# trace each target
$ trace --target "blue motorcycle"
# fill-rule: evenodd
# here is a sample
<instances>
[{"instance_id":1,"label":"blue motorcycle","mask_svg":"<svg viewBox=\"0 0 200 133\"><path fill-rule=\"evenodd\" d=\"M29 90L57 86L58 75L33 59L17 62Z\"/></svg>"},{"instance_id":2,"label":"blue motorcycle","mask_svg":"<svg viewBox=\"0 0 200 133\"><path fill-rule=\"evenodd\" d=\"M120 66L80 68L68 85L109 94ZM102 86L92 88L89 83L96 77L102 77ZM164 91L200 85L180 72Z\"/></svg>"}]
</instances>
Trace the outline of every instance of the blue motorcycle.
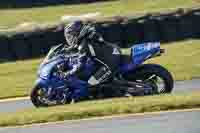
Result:
<instances>
[{"instance_id":1,"label":"blue motorcycle","mask_svg":"<svg viewBox=\"0 0 200 133\"><path fill-rule=\"evenodd\" d=\"M84 78L80 79L77 75L72 75L66 78L65 73L70 70L69 65L69 60L74 60L74 65L76 65L76 59L78 55L70 53L66 53L65 48L63 44L55 46L51 49L46 57L39 67L38 77L32 90L30 95L32 103L37 107L41 107L64 104L67 104L75 101L74 99L80 95L86 95L85 99L79 99L78 101L84 100L97 99L116 97L138 96L151 95L156 95L164 93L168 93L172 92L174 84L173 78L169 71L160 65L156 64L142 64L147 60L154 57L159 56L164 53L164 49L160 48L160 42L149 42L147 43L137 44L133 46L125 52L121 51L121 57L119 69L108 79L105 81L96 85L90 85L88 82L89 79L95 71L95 67L97 63L102 63L95 59L88 58L87 62L84 64L84 68L82 72Z\"/></svg>"}]
</instances>

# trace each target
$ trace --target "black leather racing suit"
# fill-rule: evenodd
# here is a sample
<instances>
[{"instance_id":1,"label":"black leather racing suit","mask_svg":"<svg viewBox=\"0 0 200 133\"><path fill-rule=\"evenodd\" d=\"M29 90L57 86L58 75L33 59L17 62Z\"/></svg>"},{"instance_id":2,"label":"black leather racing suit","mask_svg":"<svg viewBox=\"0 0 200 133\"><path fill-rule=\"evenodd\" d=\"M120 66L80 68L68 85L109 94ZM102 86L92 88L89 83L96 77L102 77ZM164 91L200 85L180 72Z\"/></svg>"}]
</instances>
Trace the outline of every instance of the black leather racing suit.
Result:
<instances>
[{"instance_id":1,"label":"black leather racing suit","mask_svg":"<svg viewBox=\"0 0 200 133\"><path fill-rule=\"evenodd\" d=\"M90 25L86 25L82 28L84 28L81 32L78 38L78 46L75 50L71 47L68 48L68 50L76 51L78 52L80 57L79 57L77 65L68 73L70 74L79 73L81 70L82 65L84 64L88 56L89 57L93 58L96 62L98 64L96 65L97 67L96 71L93 76L89 79L88 83L92 85L95 85L100 83L104 81L109 78L112 74L112 73L116 71L119 65L120 61L120 51L119 47L113 44L106 42L100 34L96 32L94 26Z\"/></svg>"}]
</instances>

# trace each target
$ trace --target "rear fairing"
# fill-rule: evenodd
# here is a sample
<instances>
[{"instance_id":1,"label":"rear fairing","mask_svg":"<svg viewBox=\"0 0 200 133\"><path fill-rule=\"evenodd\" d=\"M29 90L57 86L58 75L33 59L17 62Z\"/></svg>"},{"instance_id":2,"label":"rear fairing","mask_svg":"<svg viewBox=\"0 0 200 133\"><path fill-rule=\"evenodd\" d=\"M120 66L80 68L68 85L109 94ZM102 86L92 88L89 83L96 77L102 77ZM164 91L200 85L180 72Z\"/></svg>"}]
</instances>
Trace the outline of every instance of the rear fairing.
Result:
<instances>
[{"instance_id":1,"label":"rear fairing","mask_svg":"<svg viewBox=\"0 0 200 133\"><path fill-rule=\"evenodd\" d=\"M133 63L135 65L141 64L142 63L148 59L152 58L155 55L160 52L160 43L158 42L150 42L148 43L138 44L133 46L131 49L132 64Z\"/></svg>"},{"instance_id":2,"label":"rear fairing","mask_svg":"<svg viewBox=\"0 0 200 133\"><path fill-rule=\"evenodd\" d=\"M147 60L151 58L152 58L160 53L160 43L158 42L147 42L149 43L137 44L131 47L130 56L130 62L126 64L121 64L121 65L120 69L121 73L126 73L135 69L142 64Z\"/></svg>"}]
</instances>

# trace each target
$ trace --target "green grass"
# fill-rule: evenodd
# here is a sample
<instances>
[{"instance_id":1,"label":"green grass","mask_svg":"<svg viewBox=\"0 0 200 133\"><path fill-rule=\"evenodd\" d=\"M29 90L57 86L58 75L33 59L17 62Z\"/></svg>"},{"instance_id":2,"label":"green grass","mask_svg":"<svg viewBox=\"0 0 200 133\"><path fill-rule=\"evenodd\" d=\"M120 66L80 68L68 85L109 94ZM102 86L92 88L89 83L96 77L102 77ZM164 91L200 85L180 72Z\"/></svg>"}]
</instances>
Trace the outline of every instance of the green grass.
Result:
<instances>
[{"instance_id":1,"label":"green grass","mask_svg":"<svg viewBox=\"0 0 200 133\"><path fill-rule=\"evenodd\" d=\"M26 96L28 95L32 85L33 85L37 73L36 73L38 66L40 62L40 59L34 59L36 60L20 61L16 61L18 62L0 64L0 82L1 80L0 89L0 98L16 97L21 96Z\"/></svg>"},{"instance_id":2,"label":"green grass","mask_svg":"<svg viewBox=\"0 0 200 133\"><path fill-rule=\"evenodd\" d=\"M162 64L160 65L162 65L168 69L172 73L176 80L182 80L196 78L200 78L200 44L200 40L187 40L189 41L185 41L171 44L167 45L161 45L163 46L161 47L166 49L166 53L160 57L155 58L147 62ZM33 85L35 78L36 80L37 69L42 59L33 59L35 60L18 61L16 62L0 64L0 78L1 84L0 91L0 98L17 97L22 96L26 96L29 94L30 90Z\"/></svg>"},{"instance_id":3,"label":"green grass","mask_svg":"<svg viewBox=\"0 0 200 133\"><path fill-rule=\"evenodd\" d=\"M166 53L160 57L156 58L154 58L147 62L160 64L167 68L173 75L176 80L188 80L196 78L200 78L200 41L198 40L187 40L189 41L184 41L176 43L172 43L168 45L161 47L166 49Z\"/></svg>"},{"instance_id":4,"label":"green grass","mask_svg":"<svg viewBox=\"0 0 200 133\"><path fill-rule=\"evenodd\" d=\"M193 93L189 94L170 95L156 96L125 98L111 99L107 100L95 101L85 102L69 105L52 107L46 108L42 108L38 109L34 108L18 112L12 113L0 114L0 126L11 126L38 123L52 122L59 121L76 119L89 118L97 116L104 116L124 114L137 113L150 112L167 110L180 109L192 108L196 108L200 107L200 93Z\"/></svg>"},{"instance_id":5,"label":"green grass","mask_svg":"<svg viewBox=\"0 0 200 133\"><path fill-rule=\"evenodd\" d=\"M18 9L0 9L0 15L2 19L1 20L0 27L5 27L3 28L11 27L24 22L35 22L39 23L54 22L60 20L60 17L64 15L77 15L90 12L101 12L104 16L118 15L133 14L138 12L142 12L143 13L156 11L172 9L183 7L189 7L196 6L200 3L199 2L194 0L173 0L173 2L169 2L169 0L119 0L115 1L107 2L102 2L90 4L71 5L51 6L38 8Z\"/></svg>"}]
</instances>

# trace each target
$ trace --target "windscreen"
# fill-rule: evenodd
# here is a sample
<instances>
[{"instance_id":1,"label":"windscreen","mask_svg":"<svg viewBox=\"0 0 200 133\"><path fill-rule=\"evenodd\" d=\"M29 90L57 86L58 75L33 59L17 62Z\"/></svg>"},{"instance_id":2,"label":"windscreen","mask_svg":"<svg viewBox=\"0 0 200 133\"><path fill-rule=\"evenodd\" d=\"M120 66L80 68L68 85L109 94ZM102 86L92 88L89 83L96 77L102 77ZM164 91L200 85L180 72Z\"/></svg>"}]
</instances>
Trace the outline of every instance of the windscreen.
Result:
<instances>
[{"instance_id":1,"label":"windscreen","mask_svg":"<svg viewBox=\"0 0 200 133\"><path fill-rule=\"evenodd\" d=\"M64 45L62 44L55 46L51 48L44 60L42 64L48 62L48 60L49 60L56 57L61 54L61 52L63 49Z\"/></svg>"}]
</instances>

